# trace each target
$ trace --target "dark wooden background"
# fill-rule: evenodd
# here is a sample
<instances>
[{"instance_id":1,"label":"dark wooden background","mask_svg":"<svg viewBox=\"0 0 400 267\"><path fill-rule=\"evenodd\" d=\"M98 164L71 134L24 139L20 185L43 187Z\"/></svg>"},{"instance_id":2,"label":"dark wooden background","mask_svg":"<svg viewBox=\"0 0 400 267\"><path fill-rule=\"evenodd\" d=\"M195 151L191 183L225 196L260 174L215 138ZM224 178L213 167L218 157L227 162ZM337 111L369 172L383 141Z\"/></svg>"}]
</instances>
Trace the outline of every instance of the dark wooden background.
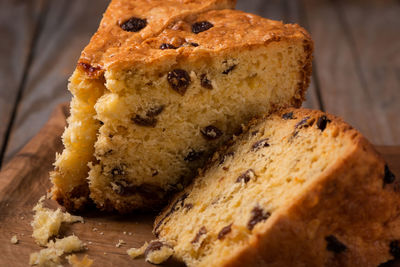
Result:
<instances>
[{"instance_id":1,"label":"dark wooden background","mask_svg":"<svg viewBox=\"0 0 400 267\"><path fill-rule=\"evenodd\" d=\"M237 8L266 17L292 23L297 22L311 32L316 47L312 83L309 89L306 107L321 109L343 117L377 145L400 145L400 1L390 0L355 0L351 1L331 0L238 0ZM109 0L0 0L0 164L5 163L37 133L47 120L52 110L61 102L69 101L71 96L67 90L67 79L72 72L81 51L95 31Z\"/></svg>"}]
</instances>

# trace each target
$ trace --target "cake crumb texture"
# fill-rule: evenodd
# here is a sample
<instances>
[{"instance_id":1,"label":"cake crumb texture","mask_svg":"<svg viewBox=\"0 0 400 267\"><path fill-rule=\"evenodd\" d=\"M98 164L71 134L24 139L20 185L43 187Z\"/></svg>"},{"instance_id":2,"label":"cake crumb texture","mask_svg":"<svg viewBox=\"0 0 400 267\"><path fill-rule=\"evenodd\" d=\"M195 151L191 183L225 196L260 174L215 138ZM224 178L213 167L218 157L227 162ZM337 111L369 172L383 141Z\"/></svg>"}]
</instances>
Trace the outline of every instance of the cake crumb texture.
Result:
<instances>
[{"instance_id":1,"label":"cake crumb texture","mask_svg":"<svg viewBox=\"0 0 400 267\"><path fill-rule=\"evenodd\" d=\"M289 108L254 121L246 128L245 132L215 154L193 183L175 197L155 221L154 230L155 235L173 246L175 257L190 266L352 266L356 263L361 266L375 266L400 256L400 199L399 190L400 182L366 139L356 130L339 118L319 111Z\"/></svg>"},{"instance_id":2,"label":"cake crumb texture","mask_svg":"<svg viewBox=\"0 0 400 267\"><path fill-rule=\"evenodd\" d=\"M83 224L83 218L80 216L74 216L67 212L63 213L59 207L56 211L43 207L43 201L45 200L45 196L42 196L36 205L33 209L35 213L33 217L31 224L33 231L32 237L34 238L36 243L42 246L46 245L49 238L58 234L60 227L63 222L67 223L82 222Z\"/></svg>"},{"instance_id":3,"label":"cake crumb texture","mask_svg":"<svg viewBox=\"0 0 400 267\"><path fill-rule=\"evenodd\" d=\"M127 250L127 254L133 259L134 259L143 255L144 255L144 253L148 245L148 244L149 243L145 242L142 247L138 248L131 248Z\"/></svg>"},{"instance_id":4,"label":"cake crumb texture","mask_svg":"<svg viewBox=\"0 0 400 267\"><path fill-rule=\"evenodd\" d=\"M83 52L69 84L69 89L72 93L71 114L63 138L65 148L62 154L57 156L54 170L51 174L53 198L70 210L83 208L91 198L101 210L117 210L124 213L137 209L159 209L170 195L186 186L211 154L254 116L287 106L300 106L304 99L311 72L313 43L308 33L297 24L286 24L232 9L236 1L141 1L113 0L106 12L97 32Z\"/></svg>"},{"instance_id":5,"label":"cake crumb texture","mask_svg":"<svg viewBox=\"0 0 400 267\"><path fill-rule=\"evenodd\" d=\"M18 244L19 241L16 235L13 235L10 240L11 243L14 244Z\"/></svg>"},{"instance_id":6,"label":"cake crumb texture","mask_svg":"<svg viewBox=\"0 0 400 267\"><path fill-rule=\"evenodd\" d=\"M168 244L159 240L152 240L147 247L144 252L145 258L146 261L153 264L161 264L166 261L173 255L174 251L172 247Z\"/></svg>"},{"instance_id":7,"label":"cake crumb texture","mask_svg":"<svg viewBox=\"0 0 400 267\"><path fill-rule=\"evenodd\" d=\"M46 267L61 266L61 257L64 253L68 253L81 251L84 247L82 241L76 236L72 235L61 239L55 239L55 242L51 240L47 243L47 247L37 252L31 253L29 261L30 265L34 265L42 267Z\"/></svg>"},{"instance_id":8,"label":"cake crumb texture","mask_svg":"<svg viewBox=\"0 0 400 267\"><path fill-rule=\"evenodd\" d=\"M94 261L87 256L89 255L84 255L84 256L81 260L77 259L79 258L74 254L66 257L68 261L69 264L73 267L88 267L92 266Z\"/></svg>"}]
</instances>

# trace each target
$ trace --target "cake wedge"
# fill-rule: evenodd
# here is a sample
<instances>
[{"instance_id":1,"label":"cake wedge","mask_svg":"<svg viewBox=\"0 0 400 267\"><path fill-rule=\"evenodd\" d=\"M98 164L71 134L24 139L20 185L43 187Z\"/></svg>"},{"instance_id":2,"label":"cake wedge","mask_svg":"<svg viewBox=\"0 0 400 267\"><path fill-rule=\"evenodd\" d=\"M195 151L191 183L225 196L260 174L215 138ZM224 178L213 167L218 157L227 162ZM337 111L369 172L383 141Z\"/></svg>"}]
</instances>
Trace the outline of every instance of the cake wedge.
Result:
<instances>
[{"instance_id":1,"label":"cake wedge","mask_svg":"<svg viewBox=\"0 0 400 267\"><path fill-rule=\"evenodd\" d=\"M215 154L212 159L190 186L176 196L155 221L154 232L161 242L173 247L175 257L191 266L375 266L400 256L400 182L366 139L356 130L339 118L322 112L304 109L286 109L252 122L243 134Z\"/></svg>"},{"instance_id":2,"label":"cake wedge","mask_svg":"<svg viewBox=\"0 0 400 267\"><path fill-rule=\"evenodd\" d=\"M88 106L91 129L90 142L83 138L85 160L78 160L83 167L76 181L87 191L86 182L89 183L90 197L101 210L116 210L122 213L130 212L136 209L156 209L164 205L169 196L187 185L208 157L254 116L279 108L291 106L299 107L304 99L310 76L313 44L307 32L299 26L266 19L247 13L230 9L217 9L215 2L213 8L188 10L171 20L151 35L146 33L147 27L151 26L144 14L139 14L140 18L131 18L111 7L103 25L115 25L110 31L105 32L102 26L83 53L78 65L78 75L72 77L72 83L83 89L91 74L102 88L94 98L91 93L97 91L87 88L88 95L93 99ZM71 186L68 166L64 172L57 172L53 177L55 198L64 203L71 203L71 197L62 198L63 192L78 192L77 197L81 196L80 186ZM63 159L67 162L71 158L78 159L83 151L79 151L70 158L67 153L63 153L56 165ZM74 110L74 117L83 116L81 110ZM63 138L74 146L76 139ZM77 131L71 128L69 132L74 138ZM136 1L118 1L122 5ZM84 118L77 121L78 126L85 122Z\"/></svg>"},{"instance_id":3,"label":"cake wedge","mask_svg":"<svg viewBox=\"0 0 400 267\"><path fill-rule=\"evenodd\" d=\"M65 148L61 154L57 154L54 169L50 174L51 180L53 184L52 191L53 198L70 210L82 210L89 201L89 189L87 180L89 169L88 163L96 161L94 154L94 146L101 123L96 117L96 111L94 106L99 98L110 90L106 86L105 72L109 65L112 65L114 55L123 55L129 54L129 50L158 34L171 23L182 17L209 10L234 8L235 0L196 0L192 1L180 0L153 1L141 0L112 0L105 13L98 30L92 38L89 44L83 51L76 68L69 81L68 88L73 96L70 107L71 114L68 120L68 125L62 137Z\"/></svg>"}]
</instances>

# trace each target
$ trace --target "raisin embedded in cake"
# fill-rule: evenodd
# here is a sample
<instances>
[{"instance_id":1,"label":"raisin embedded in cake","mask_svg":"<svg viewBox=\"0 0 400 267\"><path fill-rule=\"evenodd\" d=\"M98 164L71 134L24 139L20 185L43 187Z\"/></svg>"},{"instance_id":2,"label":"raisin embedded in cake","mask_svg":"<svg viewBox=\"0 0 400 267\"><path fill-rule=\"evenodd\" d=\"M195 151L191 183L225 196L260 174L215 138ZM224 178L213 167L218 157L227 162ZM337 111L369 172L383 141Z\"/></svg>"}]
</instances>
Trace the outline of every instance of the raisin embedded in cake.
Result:
<instances>
[{"instance_id":1,"label":"raisin embedded in cake","mask_svg":"<svg viewBox=\"0 0 400 267\"><path fill-rule=\"evenodd\" d=\"M239 136L233 144L218 151L209 163L191 185L177 195L155 221L154 232L157 237L174 246L174 257L190 266L352 266L374 266L400 256L400 196L396 189L395 176L367 140L358 132L339 118L317 111L291 108L272 114L250 124L245 133ZM229 160L220 160L223 156L229 153ZM190 203L190 209L185 207Z\"/></svg>"},{"instance_id":2,"label":"raisin embedded in cake","mask_svg":"<svg viewBox=\"0 0 400 267\"><path fill-rule=\"evenodd\" d=\"M175 1L162 4L158 1L139 1L115 0L111 4L98 31L82 54L80 61L95 68L91 74L81 67L72 79L71 91L75 94L72 102L82 104L82 109L72 111L69 126L64 137L66 149L56 162L56 169L52 176L55 198L66 205L83 203L87 198L86 181L89 181L90 196L100 209L127 212L137 209L156 208L165 204L166 198L173 192L181 190L196 174L197 170L217 148L231 138L235 132L255 116L278 108L301 105L309 81L313 44L307 32L298 25L269 20L244 12L228 9L233 7L233 1ZM91 85L94 81L102 88L93 97ZM112 170L124 166L124 172L117 175ZM267 143L259 146L259 151L267 149Z\"/></svg>"},{"instance_id":3,"label":"raisin embedded in cake","mask_svg":"<svg viewBox=\"0 0 400 267\"><path fill-rule=\"evenodd\" d=\"M53 198L70 210L83 209L88 201L89 197L89 190L87 180L89 169L88 163L97 161L95 154L107 156L112 149L105 151L95 151L95 145L99 128L105 123L96 119L95 103L111 88L107 85L105 75L110 69L113 64L113 58L114 54L120 55L120 59L124 57L132 47L156 36L174 21L181 17L188 15L200 13L209 10L234 8L235 0L196 0L183 3L178 1L118 0L112 0L105 14L98 30L82 53L75 71L69 81L69 89L73 95L71 103L71 115L68 119L68 126L63 135L63 141L65 148L61 155L57 155L54 170L50 175L53 185L52 192ZM152 117L138 117L132 122L152 127L156 125L156 119ZM173 45L168 43L160 45L159 49L172 49ZM122 42L129 45L121 46ZM110 139L113 133L108 133Z\"/></svg>"}]
</instances>

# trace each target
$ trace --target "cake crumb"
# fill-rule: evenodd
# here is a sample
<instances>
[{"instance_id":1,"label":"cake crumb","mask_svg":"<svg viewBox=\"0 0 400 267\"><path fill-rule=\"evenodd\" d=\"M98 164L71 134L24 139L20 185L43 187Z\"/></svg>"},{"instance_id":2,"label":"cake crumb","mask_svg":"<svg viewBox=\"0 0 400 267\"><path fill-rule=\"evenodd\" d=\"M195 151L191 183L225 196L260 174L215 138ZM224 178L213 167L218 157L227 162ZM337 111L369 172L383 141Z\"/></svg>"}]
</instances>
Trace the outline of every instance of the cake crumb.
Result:
<instances>
[{"instance_id":1,"label":"cake crumb","mask_svg":"<svg viewBox=\"0 0 400 267\"><path fill-rule=\"evenodd\" d=\"M166 243L162 242L158 240L152 240L144 252L145 258L146 261L153 264L161 264L168 260L172 255L173 255L174 251L173 247Z\"/></svg>"},{"instance_id":2,"label":"cake crumb","mask_svg":"<svg viewBox=\"0 0 400 267\"><path fill-rule=\"evenodd\" d=\"M131 236L132 234L132 232L130 232L127 234Z\"/></svg>"},{"instance_id":3,"label":"cake crumb","mask_svg":"<svg viewBox=\"0 0 400 267\"><path fill-rule=\"evenodd\" d=\"M12 244L18 244L19 241L16 235L14 235L10 238L12 239L10 240Z\"/></svg>"},{"instance_id":4,"label":"cake crumb","mask_svg":"<svg viewBox=\"0 0 400 267\"><path fill-rule=\"evenodd\" d=\"M91 230L95 232L99 230L95 227Z\"/></svg>"},{"instance_id":5,"label":"cake crumb","mask_svg":"<svg viewBox=\"0 0 400 267\"><path fill-rule=\"evenodd\" d=\"M134 259L144 254L145 251L148 245L148 244L146 241L143 246L139 248L131 248L127 250L127 254L133 259Z\"/></svg>"},{"instance_id":6,"label":"cake crumb","mask_svg":"<svg viewBox=\"0 0 400 267\"><path fill-rule=\"evenodd\" d=\"M83 222L83 218L80 216L73 216L67 212L63 213L59 207L57 210L52 210L48 208L43 207L43 203L45 199L45 196L42 196L36 205L33 209L35 213L33 217L33 221L31 223L33 230L32 236L35 240L35 242L42 246L46 245L48 240L50 237L58 234L62 222L70 223L79 222Z\"/></svg>"},{"instance_id":7,"label":"cake crumb","mask_svg":"<svg viewBox=\"0 0 400 267\"><path fill-rule=\"evenodd\" d=\"M115 245L118 249L120 247L124 244L126 244L126 242L122 240L119 240L117 244Z\"/></svg>"},{"instance_id":8,"label":"cake crumb","mask_svg":"<svg viewBox=\"0 0 400 267\"><path fill-rule=\"evenodd\" d=\"M20 219L23 220L25 219L24 216L21 216Z\"/></svg>"},{"instance_id":9,"label":"cake crumb","mask_svg":"<svg viewBox=\"0 0 400 267\"><path fill-rule=\"evenodd\" d=\"M61 239L56 239L54 243L52 240L46 244L47 248L42 249L38 252L31 253L29 263L31 265L44 266L42 267L53 266L60 266L61 258L60 258L64 253L68 253L82 251L84 247L82 241L76 236L72 235Z\"/></svg>"},{"instance_id":10,"label":"cake crumb","mask_svg":"<svg viewBox=\"0 0 400 267\"><path fill-rule=\"evenodd\" d=\"M100 232L100 235L104 235L104 232Z\"/></svg>"},{"instance_id":11,"label":"cake crumb","mask_svg":"<svg viewBox=\"0 0 400 267\"><path fill-rule=\"evenodd\" d=\"M127 233L128 232L124 231L123 234L126 235Z\"/></svg>"},{"instance_id":12,"label":"cake crumb","mask_svg":"<svg viewBox=\"0 0 400 267\"><path fill-rule=\"evenodd\" d=\"M94 261L87 256L89 255L85 255L80 261L78 258L74 253L73 255L67 256L68 263L73 267L88 267L92 266L93 262Z\"/></svg>"}]
</instances>

